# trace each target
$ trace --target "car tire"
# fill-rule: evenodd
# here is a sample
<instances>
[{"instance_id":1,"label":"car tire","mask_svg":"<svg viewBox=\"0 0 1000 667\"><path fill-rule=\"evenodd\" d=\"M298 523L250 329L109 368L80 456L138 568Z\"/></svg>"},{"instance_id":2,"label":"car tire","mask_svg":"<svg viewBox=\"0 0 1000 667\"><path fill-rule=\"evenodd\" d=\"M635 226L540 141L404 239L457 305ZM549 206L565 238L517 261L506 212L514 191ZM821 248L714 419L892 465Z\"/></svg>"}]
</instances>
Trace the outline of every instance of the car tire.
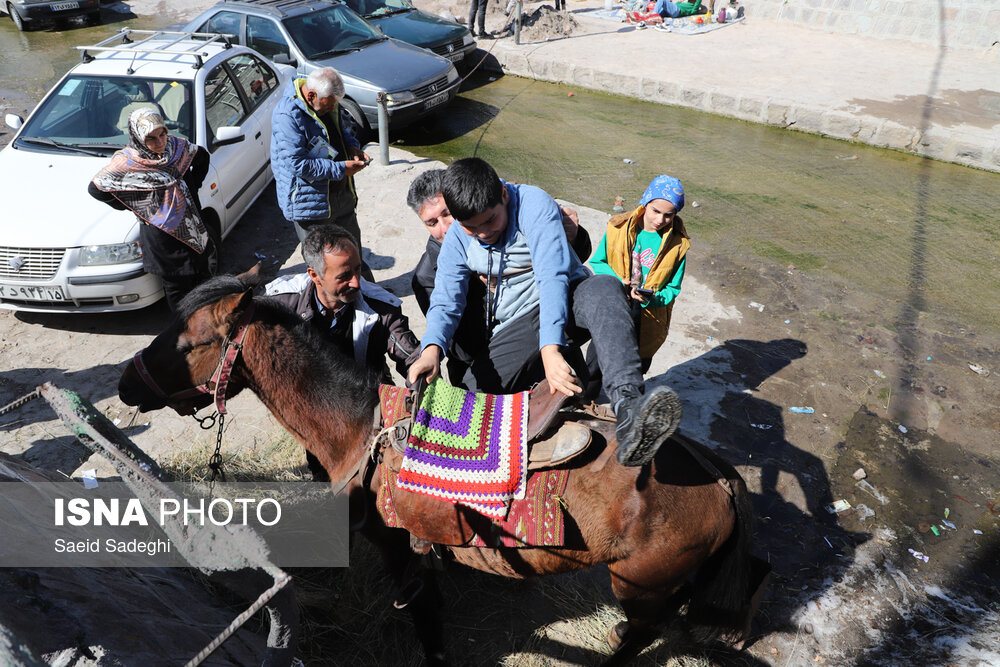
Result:
<instances>
[{"instance_id":1,"label":"car tire","mask_svg":"<svg viewBox=\"0 0 1000 667\"><path fill-rule=\"evenodd\" d=\"M346 98L339 102L354 122L354 135L363 147L371 135L371 128L366 119L359 105L351 99Z\"/></svg>"},{"instance_id":2,"label":"car tire","mask_svg":"<svg viewBox=\"0 0 1000 667\"><path fill-rule=\"evenodd\" d=\"M20 31L24 31L28 30L23 20L11 3L7 3L6 10L15 26Z\"/></svg>"}]
</instances>

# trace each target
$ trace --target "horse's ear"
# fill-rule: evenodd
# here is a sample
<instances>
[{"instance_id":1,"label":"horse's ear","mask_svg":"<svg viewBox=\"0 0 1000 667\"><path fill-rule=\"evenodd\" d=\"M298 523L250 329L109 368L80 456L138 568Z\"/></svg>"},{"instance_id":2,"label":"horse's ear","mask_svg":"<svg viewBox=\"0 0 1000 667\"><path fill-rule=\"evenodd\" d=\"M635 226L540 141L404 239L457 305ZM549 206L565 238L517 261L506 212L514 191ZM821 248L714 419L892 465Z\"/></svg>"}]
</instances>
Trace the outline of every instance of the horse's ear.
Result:
<instances>
[{"instance_id":1,"label":"horse's ear","mask_svg":"<svg viewBox=\"0 0 1000 667\"><path fill-rule=\"evenodd\" d=\"M216 320L216 326L228 328L251 304L253 299L253 288L249 288L242 292L230 294L222 298L214 304L214 309Z\"/></svg>"},{"instance_id":2,"label":"horse's ear","mask_svg":"<svg viewBox=\"0 0 1000 667\"><path fill-rule=\"evenodd\" d=\"M258 262L248 270L242 273L237 275L237 278L246 286L250 288L256 287L260 281L260 274L261 262Z\"/></svg>"}]
</instances>

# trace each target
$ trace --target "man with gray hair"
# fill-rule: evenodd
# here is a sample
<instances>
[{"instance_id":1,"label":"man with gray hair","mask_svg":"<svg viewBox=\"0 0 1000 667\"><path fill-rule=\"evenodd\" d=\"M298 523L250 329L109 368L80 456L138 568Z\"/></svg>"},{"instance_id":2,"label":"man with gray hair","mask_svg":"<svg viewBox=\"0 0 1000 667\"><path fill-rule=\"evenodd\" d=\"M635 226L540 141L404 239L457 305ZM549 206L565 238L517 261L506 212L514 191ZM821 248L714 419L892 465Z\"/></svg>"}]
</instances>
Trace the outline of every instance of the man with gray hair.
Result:
<instances>
[{"instance_id":1,"label":"man with gray hair","mask_svg":"<svg viewBox=\"0 0 1000 667\"><path fill-rule=\"evenodd\" d=\"M320 224L332 224L346 231L361 248L361 235L355 209L357 201L353 177L372 160L362 149L353 131L353 120L339 103L345 96L343 81L335 69L327 67L314 70L306 77L297 77L291 80L272 115L271 160L279 204L286 219L293 223L299 240L303 241L310 227Z\"/></svg>"}]
</instances>

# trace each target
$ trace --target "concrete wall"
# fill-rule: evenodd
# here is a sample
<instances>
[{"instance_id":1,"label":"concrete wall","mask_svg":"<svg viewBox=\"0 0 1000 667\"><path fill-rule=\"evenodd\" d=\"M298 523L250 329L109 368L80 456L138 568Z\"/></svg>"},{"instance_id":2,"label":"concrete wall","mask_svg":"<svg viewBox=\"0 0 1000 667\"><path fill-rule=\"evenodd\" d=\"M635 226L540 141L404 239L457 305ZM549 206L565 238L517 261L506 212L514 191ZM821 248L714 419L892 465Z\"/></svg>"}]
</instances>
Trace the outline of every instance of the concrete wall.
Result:
<instances>
[{"instance_id":1,"label":"concrete wall","mask_svg":"<svg viewBox=\"0 0 1000 667\"><path fill-rule=\"evenodd\" d=\"M852 34L881 39L896 39L961 49L984 50L1000 47L1000 0L744 0L747 16L794 24L835 33Z\"/></svg>"}]
</instances>

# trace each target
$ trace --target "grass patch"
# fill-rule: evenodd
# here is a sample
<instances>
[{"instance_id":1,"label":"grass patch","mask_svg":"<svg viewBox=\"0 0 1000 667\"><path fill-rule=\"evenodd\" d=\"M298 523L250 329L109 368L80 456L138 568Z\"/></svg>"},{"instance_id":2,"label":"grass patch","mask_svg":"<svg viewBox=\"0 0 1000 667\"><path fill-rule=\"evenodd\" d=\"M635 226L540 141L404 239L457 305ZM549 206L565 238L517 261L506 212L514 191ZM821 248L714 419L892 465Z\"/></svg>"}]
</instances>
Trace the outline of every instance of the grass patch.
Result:
<instances>
[{"instance_id":1,"label":"grass patch","mask_svg":"<svg viewBox=\"0 0 1000 667\"><path fill-rule=\"evenodd\" d=\"M287 433L282 433L279 437L262 443L255 440L251 445L235 446L223 439L222 455L225 474L229 482L271 481L277 482L296 481L312 481L312 476L306 465L304 448ZM162 469L176 482L207 482L211 473L208 465L215 448L213 444L204 444L191 449L175 452L165 457L160 463Z\"/></svg>"},{"instance_id":2,"label":"grass patch","mask_svg":"<svg viewBox=\"0 0 1000 667\"><path fill-rule=\"evenodd\" d=\"M755 252L760 255L774 260L782 264L792 264L798 269L804 271L813 271L826 267L826 260L818 255L807 253L793 253L778 245L767 241L752 241L751 245Z\"/></svg>"}]
</instances>

